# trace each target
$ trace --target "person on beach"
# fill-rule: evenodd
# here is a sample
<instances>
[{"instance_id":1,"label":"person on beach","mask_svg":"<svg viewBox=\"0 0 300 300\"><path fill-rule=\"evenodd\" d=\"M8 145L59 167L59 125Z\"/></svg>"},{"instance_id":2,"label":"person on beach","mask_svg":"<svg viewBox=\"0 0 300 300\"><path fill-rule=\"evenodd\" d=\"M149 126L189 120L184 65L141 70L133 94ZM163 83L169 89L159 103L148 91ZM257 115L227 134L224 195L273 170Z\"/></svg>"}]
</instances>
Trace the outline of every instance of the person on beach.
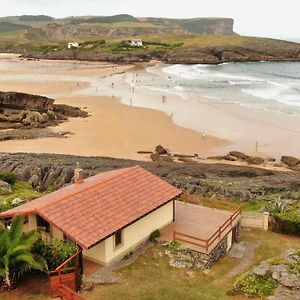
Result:
<instances>
[{"instance_id":1,"label":"person on beach","mask_svg":"<svg viewBox=\"0 0 300 300\"><path fill-rule=\"evenodd\" d=\"M203 141L205 139L206 133L207 132L203 132L202 135Z\"/></svg>"},{"instance_id":2,"label":"person on beach","mask_svg":"<svg viewBox=\"0 0 300 300\"><path fill-rule=\"evenodd\" d=\"M113 89L114 87L114 83L113 82L111 86L112 86Z\"/></svg>"}]
</instances>

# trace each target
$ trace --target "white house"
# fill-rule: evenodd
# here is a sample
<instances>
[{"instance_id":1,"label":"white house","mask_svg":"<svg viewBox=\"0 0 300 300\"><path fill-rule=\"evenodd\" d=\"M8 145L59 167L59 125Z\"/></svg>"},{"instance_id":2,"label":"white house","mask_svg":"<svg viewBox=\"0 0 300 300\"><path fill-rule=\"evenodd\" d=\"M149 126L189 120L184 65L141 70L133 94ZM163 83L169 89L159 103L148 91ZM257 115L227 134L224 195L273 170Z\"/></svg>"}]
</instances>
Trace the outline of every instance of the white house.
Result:
<instances>
[{"instance_id":1,"label":"white house","mask_svg":"<svg viewBox=\"0 0 300 300\"><path fill-rule=\"evenodd\" d=\"M69 42L68 45L68 49L77 48L79 47L79 43L75 42Z\"/></svg>"},{"instance_id":2,"label":"white house","mask_svg":"<svg viewBox=\"0 0 300 300\"><path fill-rule=\"evenodd\" d=\"M143 41L140 39L134 39L130 41L130 45L136 47L143 47Z\"/></svg>"}]
</instances>

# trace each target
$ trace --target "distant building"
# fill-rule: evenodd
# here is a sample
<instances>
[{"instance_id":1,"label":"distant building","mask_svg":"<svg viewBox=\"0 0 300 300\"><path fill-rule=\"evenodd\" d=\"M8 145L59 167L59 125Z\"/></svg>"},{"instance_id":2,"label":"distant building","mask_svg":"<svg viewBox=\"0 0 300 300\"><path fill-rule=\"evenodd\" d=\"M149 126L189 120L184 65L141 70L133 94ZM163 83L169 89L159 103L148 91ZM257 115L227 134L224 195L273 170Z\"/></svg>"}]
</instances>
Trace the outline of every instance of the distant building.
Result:
<instances>
[{"instance_id":1,"label":"distant building","mask_svg":"<svg viewBox=\"0 0 300 300\"><path fill-rule=\"evenodd\" d=\"M79 47L79 43L75 42L69 42L68 45L68 49L77 48Z\"/></svg>"},{"instance_id":2,"label":"distant building","mask_svg":"<svg viewBox=\"0 0 300 300\"><path fill-rule=\"evenodd\" d=\"M134 39L130 41L130 45L136 47L143 47L143 41L140 39Z\"/></svg>"}]
</instances>

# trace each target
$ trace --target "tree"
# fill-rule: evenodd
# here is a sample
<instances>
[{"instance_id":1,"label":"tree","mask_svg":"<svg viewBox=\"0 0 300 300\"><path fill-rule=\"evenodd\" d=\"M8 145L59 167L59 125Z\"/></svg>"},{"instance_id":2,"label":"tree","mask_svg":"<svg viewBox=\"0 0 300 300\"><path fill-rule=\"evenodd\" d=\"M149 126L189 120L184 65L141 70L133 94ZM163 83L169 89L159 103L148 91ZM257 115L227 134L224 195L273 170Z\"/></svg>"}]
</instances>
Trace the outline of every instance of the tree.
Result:
<instances>
[{"instance_id":1,"label":"tree","mask_svg":"<svg viewBox=\"0 0 300 300\"><path fill-rule=\"evenodd\" d=\"M2 277L7 285L11 288L12 280L16 281L19 277L29 270L34 269L44 271L48 270L47 269L46 261L30 252L34 244L37 240L39 236L37 231L33 230L27 233L23 233L24 216L18 216L13 219L11 226L0 233L0 278Z\"/></svg>"}]
</instances>

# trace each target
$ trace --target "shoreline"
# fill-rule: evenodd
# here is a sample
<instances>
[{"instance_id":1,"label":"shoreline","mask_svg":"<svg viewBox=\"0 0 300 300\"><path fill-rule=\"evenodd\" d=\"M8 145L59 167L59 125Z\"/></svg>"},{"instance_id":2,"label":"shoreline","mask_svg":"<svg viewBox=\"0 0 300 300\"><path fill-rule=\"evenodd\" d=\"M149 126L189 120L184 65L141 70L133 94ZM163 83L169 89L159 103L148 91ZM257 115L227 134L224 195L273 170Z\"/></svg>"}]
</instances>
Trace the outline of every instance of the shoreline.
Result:
<instances>
[{"instance_id":1,"label":"shoreline","mask_svg":"<svg viewBox=\"0 0 300 300\"><path fill-rule=\"evenodd\" d=\"M28 61L15 59L16 66L24 72L22 76L26 78L26 74L32 74L31 67L33 63L40 68L34 70L40 76L54 76L76 83L69 91L56 90L51 87L51 80L44 82L45 87L48 86L48 90L44 90L45 96L54 96L56 103L63 103L73 105L77 102L80 107L87 107L90 113L97 111L96 115L100 118L101 105L106 106L106 111L119 122L118 113L129 115L133 110L132 119L136 112L139 116L148 115L130 134L135 136L137 141L129 141L136 144L135 148L126 146L123 151L114 149L110 146L108 151L86 149L91 156L104 155L128 158L143 159L136 151L151 150L159 143L173 151L191 155L196 153L202 156L222 155L232 150L238 150L254 155L272 156L277 158L283 155L289 155L300 156L300 143L299 139L300 135L300 120L284 114L279 114L230 103L201 103L194 101L188 101L170 91L166 95L167 99L166 103L162 103L162 93L141 87L131 82L133 74L138 74L138 80L145 80L151 77L145 68L149 64L127 65L115 65L108 63L97 63L65 61L56 63L49 72L48 67L52 61ZM167 144L163 139L158 139L156 134L157 142L153 142L153 129L149 130L149 123L163 120L160 129L156 127L156 131L168 132L163 128L175 128L180 137L189 136L186 146L182 146L181 138L174 139ZM73 140L76 150L69 149L66 154L79 154L78 143L74 137L79 134L76 122L71 119L65 127L54 127L54 131L61 131L66 127L76 135L65 140ZM4 150L12 152L16 150L30 152L32 147L23 140L23 145L5 144L0 144ZM123 120L125 126L120 126L119 136L123 136L126 124L129 120ZM17 90L21 87L20 81L15 80L13 84ZM0 78L0 88L8 82ZM256 140L259 144L259 153L255 151ZM102 123L99 128L107 128L107 124ZM143 131L147 127L147 137L143 136ZM205 132L205 144L204 146L202 132ZM144 148L139 143L142 139L145 144ZM13 69L10 76L15 77ZM36 146L34 152L38 152L38 147ZM44 73L47 65L48 73ZM75 87L80 82L80 88ZM121 142L122 148L126 143ZM53 93L48 94L51 88ZM26 80L22 84L26 86ZM134 86L134 94L131 92ZM139 132L139 138L135 133ZM91 148L94 148L90 140ZM31 89L34 85L34 80L32 84ZM115 139L114 143L119 144ZM161 80L158 76L156 80ZM39 85L41 90L43 85ZM114 132L114 137L118 134ZM108 144L109 139L105 139Z\"/></svg>"}]
</instances>

